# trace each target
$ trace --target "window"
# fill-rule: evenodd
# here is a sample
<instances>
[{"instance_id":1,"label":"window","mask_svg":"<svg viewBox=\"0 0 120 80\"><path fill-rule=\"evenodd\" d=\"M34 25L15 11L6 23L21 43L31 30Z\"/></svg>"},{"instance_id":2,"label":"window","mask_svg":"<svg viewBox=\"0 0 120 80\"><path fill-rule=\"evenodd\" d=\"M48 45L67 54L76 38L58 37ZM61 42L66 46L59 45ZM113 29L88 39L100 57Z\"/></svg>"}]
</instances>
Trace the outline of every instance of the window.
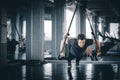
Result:
<instances>
[{"instance_id":1,"label":"window","mask_svg":"<svg viewBox=\"0 0 120 80\"><path fill-rule=\"evenodd\" d=\"M92 33L91 35L92 30L91 32L90 24L87 18L86 19L86 37L88 38L92 38Z\"/></svg>"},{"instance_id":2,"label":"window","mask_svg":"<svg viewBox=\"0 0 120 80\"><path fill-rule=\"evenodd\" d=\"M22 34L23 38L26 38L26 20L23 21L23 27L22 25L23 29Z\"/></svg>"},{"instance_id":3,"label":"window","mask_svg":"<svg viewBox=\"0 0 120 80\"><path fill-rule=\"evenodd\" d=\"M98 28L99 31L102 32L102 23L99 23ZM103 37L99 36L99 41L102 42L102 38Z\"/></svg>"},{"instance_id":4,"label":"window","mask_svg":"<svg viewBox=\"0 0 120 80\"><path fill-rule=\"evenodd\" d=\"M45 35L45 40L50 40L48 41L52 40L52 21L50 20L45 20L44 23L44 35L45 33L44 37Z\"/></svg>"},{"instance_id":5,"label":"window","mask_svg":"<svg viewBox=\"0 0 120 80\"><path fill-rule=\"evenodd\" d=\"M66 32L67 32L72 18L73 16L74 10L70 10L69 8L66 8ZM72 23L69 34L70 34L70 37L76 37L76 17L74 15L74 18L72 22Z\"/></svg>"},{"instance_id":6,"label":"window","mask_svg":"<svg viewBox=\"0 0 120 80\"><path fill-rule=\"evenodd\" d=\"M9 18L7 21L7 37L11 39L11 32L12 34L11 25L11 20Z\"/></svg>"},{"instance_id":7,"label":"window","mask_svg":"<svg viewBox=\"0 0 120 80\"><path fill-rule=\"evenodd\" d=\"M118 30L119 24L117 23L110 23L110 35L115 38L118 38Z\"/></svg>"}]
</instances>

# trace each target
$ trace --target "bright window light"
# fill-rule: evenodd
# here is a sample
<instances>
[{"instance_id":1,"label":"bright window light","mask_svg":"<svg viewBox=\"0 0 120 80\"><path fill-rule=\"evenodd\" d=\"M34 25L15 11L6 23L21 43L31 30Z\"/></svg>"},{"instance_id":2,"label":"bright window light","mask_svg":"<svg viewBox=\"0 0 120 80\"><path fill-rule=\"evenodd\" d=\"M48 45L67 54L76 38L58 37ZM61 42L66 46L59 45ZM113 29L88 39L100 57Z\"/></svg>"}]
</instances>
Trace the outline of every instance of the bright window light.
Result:
<instances>
[{"instance_id":1,"label":"bright window light","mask_svg":"<svg viewBox=\"0 0 120 80\"><path fill-rule=\"evenodd\" d=\"M26 38L26 20L24 20L23 23L23 38Z\"/></svg>"},{"instance_id":2,"label":"bright window light","mask_svg":"<svg viewBox=\"0 0 120 80\"><path fill-rule=\"evenodd\" d=\"M11 39L11 32L12 34L11 25L11 20L9 18L7 21L7 37Z\"/></svg>"},{"instance_id":3,"label":"bright window light","mask_svg":"<svg viewBox=\"0 0 120 80\"><path fill-rule=\"evenodd\" d=\"M110 23L110 35L115 38L118 38L118 30L119 24L117 23Z\"/></svg>"},{"instance_id":4,"label":"bright window light","mask_svg":"<svg viewBox=\"0 0 120 80\"><path fill-rule=\"evenodd\" d=\"M45 36L45 40L52 40L52 21L50 20L45 20L44 23L44 30Z\"/></svg>"},{"instance_id":5,"label":"bright window light","mask_svg":"<svg viewBox=\"0 0 120 80\"><path fill-rule=\"evenodd\" d=\"M86 37L88 38L92 38L92 36L91 31L92 33L90 26L90 24L87 18L86 21Z\"/></svg>"},{"instance_id":6,"label":"bright window light","mask_svg":"<svg viewBox=\"0 0 120 80\"><path fill-rule=\"evenodd\" d=\"M72 18L74 12L68 9L66 9L66 33L68 29ZM76 37L76 21L75 17L74 17L70 30L69 35L70 33L70 37Z\"/></svg>"},{"instance_id":7,"label":"bright window light","mask_svg":"<svg viewBox=\"0 0 120 80\"><path fill-rule=\"evenodd\" d=\"M98 28L101 33L102 31L102 23L99 23L99 24ZM102 42L102 38L103 37L99 36L99 41Z\"/></svg>"}]
</instances>

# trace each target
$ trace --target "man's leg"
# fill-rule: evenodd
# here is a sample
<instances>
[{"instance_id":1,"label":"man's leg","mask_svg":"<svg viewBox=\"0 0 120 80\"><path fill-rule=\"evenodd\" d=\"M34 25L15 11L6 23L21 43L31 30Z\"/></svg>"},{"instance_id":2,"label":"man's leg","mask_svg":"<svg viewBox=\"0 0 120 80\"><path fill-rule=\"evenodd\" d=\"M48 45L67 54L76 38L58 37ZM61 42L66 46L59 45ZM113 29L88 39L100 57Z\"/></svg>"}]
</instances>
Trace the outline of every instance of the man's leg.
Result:
<instances>
[{"instance_id":1,"label":"man's leg","mask_svg":"<svg viewBox=\"0 0 120 80\"><path fill-rule=\"evenodd\" d=\"M105 42L103 46L101 46L101 51L103 56L106 55L107 51L110 51L108 50L115 46L115 44L112 40L111 42Z\"/></svg>"},{"instance_id":2,"label":"man's leg","mask_svg":"<svg viewBox=\"0 0 120 80\"><path fill-rule=\"evenodd\" d=\"M69 59L68 62L68 67L71 67L71 59Z\"/></svg>"},{"instance_id":3,"label":"man's leg","mask_svg":"<svg viewBox=\"0 0 120 80\"><path fill-rule=\"evenodd\" d=\"M89 55L92 61L94 61L94 57L93 57L92 53Z\"/></svg>"},{"instance_id":4,"label":"man's leg","mask_svg":"<svg viewBox=\"0 0 120 80\"><path fill-rule=\"evenodd\" d=\"M76 67L79 67L79 61L81 60L82 56L81 57L77 57L76 60Z\"/></svg>"},{"instance_id":5,"label":"man's leg","mask_svg":"<svg viewBox=\"0 0 120 80\"><path fill-rule=\"evenodd\" d=\"M71 60L75 57L73 55L69 54L68 59L68 67L71 67Z\"/></svg>"}]
</instances>

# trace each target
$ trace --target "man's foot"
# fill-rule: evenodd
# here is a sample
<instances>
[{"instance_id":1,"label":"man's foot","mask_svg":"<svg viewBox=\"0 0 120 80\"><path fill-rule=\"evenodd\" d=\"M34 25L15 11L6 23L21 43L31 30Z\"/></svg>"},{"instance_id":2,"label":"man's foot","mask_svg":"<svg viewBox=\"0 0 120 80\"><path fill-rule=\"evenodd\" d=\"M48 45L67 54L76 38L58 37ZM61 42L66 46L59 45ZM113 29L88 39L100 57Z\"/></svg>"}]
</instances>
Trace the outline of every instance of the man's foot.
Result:
<instances>
[{"instance_id":1,"label":"man's foot","mask_svg":"<svg viewBox=\"0 0 120 80\"><path fill-rule=\"evenodd\" d=\"M58 59L61 60L65 59L65 56L62 56L60 55L59 54Z\"/></svg>"},{"instance_id":2,"label":"man's foot","mask_svg":"<svg viewBox=\"0 0 120 80\"><path fill-rule=\"evenodd\" d=\"M98 61L98 59L96 55L95 57L95 61Z\"/></svg>"},{"instance_id":3,"label":"man's foot","mask_svg":"<svg viewBox=\"0 0 120 80\"><path fill-rule=\"evenodd\" d=\"M68 68L72 67L71 66L71 63L68 63Z\"/></svg>"},{"instance_id":4,"label":"man's foot","mask_svg":"<svg viewBox=\"0 0 120 80\"><path fill-rule=\"evenodd\" d=\"M98 61L103 61L103 60L102 56L98 56Z\"/></svg>"},{"instance_id":5,"label":"man's foot","mask_svg":"<svg viewBox=\"0 0 120 80\"><path fill-rule=\"evenodd\" d=\"M93 62L94 60L94 59L92 55L90 57Z\"/></svg>"},{"instance_id":6,"label":"man's foot","mask_svg":"<svg viewBox=\"0 0 120 80\"><path fill-rule=\"evenodd\" d=\"M79 63L76 63L76 67L79 67Z\"/></svg>"}]
</instances>

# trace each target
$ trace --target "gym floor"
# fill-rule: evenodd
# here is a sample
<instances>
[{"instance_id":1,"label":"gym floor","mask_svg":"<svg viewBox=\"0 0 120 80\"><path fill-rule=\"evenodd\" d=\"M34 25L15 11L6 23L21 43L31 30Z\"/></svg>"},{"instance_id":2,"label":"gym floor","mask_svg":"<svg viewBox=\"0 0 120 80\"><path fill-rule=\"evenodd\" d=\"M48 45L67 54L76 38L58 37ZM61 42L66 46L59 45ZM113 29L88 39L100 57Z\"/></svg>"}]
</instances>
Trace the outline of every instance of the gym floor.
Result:
<instances>
[{"instance_id":1,"label":"gym floor","mask_svg":"<svg viewBox=\"0 0 120 80\"><path fill-rule=\"evenodd\" d=\"M2 68L0 68L0 80L120 80L120 57L115 56L117 57L110 56L112 57L108 56L110 57L103 57L102 60L98 61L92 61L88 58L83 58L80 62L80 63L79 67L76 67L75 64L75 60L72 61L72 67L70 68L68 68L66 60L45 60L45 61L42 65L38 60L38 62L33 61L33 63L31 62L15 61L17 62L10 63L10 65L6 67Z\"/></svg>"}]
</instances>

